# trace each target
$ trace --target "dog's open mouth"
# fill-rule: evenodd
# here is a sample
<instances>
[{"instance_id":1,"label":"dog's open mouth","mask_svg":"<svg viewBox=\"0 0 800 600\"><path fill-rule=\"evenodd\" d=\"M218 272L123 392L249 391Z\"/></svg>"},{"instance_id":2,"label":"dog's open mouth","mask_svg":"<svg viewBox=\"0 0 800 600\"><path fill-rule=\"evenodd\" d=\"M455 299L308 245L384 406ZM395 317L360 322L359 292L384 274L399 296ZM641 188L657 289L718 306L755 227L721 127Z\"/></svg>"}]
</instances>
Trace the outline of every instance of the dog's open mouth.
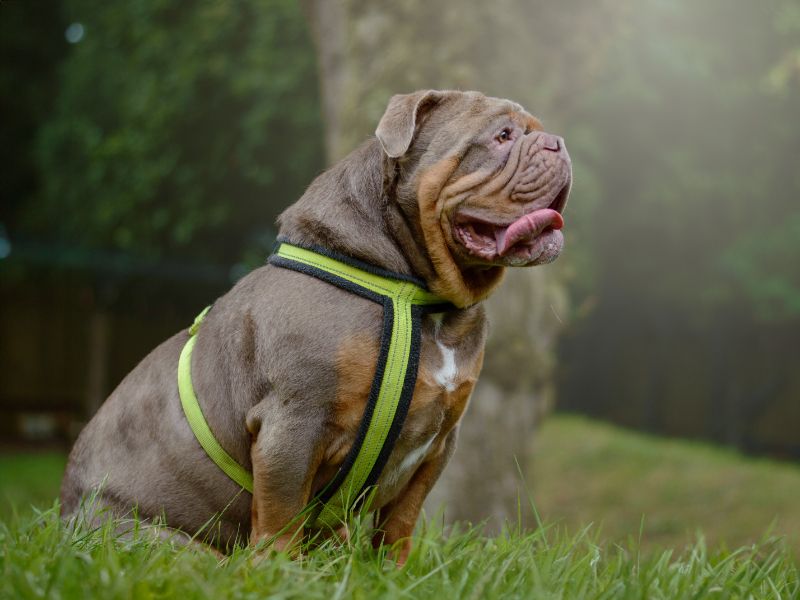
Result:
<instances>
[{"instance_id":1,"label":"dog's open mouth","mask_svg":"<svg viewBox=\"0 0 800 600\"><path fill-rule=\"evenodd\" d=\"M482 216L471 215L466 211L458 214L455 221L454 233L457 240L472 256L494 264L505 264L511 266L542 264L552 261L558 256L563 246L563 235L561 231L564 223L561 213L566 202L566 191L561 190L547 208L537 209L523 215L509 223L495 222Z\"/></svg>"}]
</instances>

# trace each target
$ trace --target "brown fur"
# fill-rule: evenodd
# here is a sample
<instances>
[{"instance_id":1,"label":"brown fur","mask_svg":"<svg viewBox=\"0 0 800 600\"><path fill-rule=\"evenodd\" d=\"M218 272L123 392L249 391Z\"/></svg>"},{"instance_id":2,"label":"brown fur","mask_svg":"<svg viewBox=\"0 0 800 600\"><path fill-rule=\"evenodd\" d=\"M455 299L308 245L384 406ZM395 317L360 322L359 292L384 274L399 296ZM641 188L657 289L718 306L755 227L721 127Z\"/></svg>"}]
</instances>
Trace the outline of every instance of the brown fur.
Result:
<instances>
[{"instance_id":1,"label":"brown fur","mask_svg":"<svg viewBox=\"0 0 800 600\"><path fill-rule=\"evenodd\" d=\"M431 290L436 293L451 300L456 306L463 307L470 306L486 298L501 281L504 270L502 266L479 269L471 269L458 265L447 244L441 220L443 196L442 191L458 165L457 159L451 157L443 160L422 173L419 180L418 197L421 225L426 247L435 271L435 276L428 281Z\"/></svg>"},{"instance_id":2,"label":"brown fur","mask_svg":"<svg viewBox=\"0 0 800 600\"><path fill-rule=\"evenodd\" d=\"M332 418L335 433L326 450L324 469L332 475L344 460L350 449L364 412L375 372L375 358L380 350L374 338L364 335L359 335L343 340L337 354L336 370L337 374L337 385ZM325 478L322 484L329 479Z\"/></svg>"}]
</instances>

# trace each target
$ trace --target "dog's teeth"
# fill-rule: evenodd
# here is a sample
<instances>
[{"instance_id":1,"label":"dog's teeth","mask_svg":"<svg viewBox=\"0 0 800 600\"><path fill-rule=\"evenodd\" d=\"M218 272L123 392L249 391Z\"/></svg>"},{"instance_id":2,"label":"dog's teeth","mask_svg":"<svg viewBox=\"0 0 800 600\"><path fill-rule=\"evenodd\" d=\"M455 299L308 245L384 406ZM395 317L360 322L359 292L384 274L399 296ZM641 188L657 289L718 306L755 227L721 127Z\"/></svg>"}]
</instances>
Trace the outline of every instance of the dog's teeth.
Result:
<instances>
[{"instance_id":1,"label":"dog's teeth","mask_svg":"<svg viewBox=\"0 0 800 600\"><path fill-rule=\"evenodd\" d=\"M502 254L504 250L504 243L506 232L506 228L496 227L494 231L495 237L496 247L498 254Z\"/></svg>"}]
</instances>

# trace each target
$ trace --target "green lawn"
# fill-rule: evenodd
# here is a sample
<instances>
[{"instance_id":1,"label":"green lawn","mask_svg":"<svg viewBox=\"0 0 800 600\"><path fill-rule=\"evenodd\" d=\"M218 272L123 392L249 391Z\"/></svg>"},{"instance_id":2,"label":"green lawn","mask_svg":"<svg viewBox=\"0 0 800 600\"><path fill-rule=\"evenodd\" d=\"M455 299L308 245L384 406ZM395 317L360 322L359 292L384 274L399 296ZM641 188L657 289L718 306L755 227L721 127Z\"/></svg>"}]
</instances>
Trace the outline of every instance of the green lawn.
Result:
<instances>
[{"instance_id":1,"label":"green lawn","mask_svg":"<svg viewBox=\"0 0 800 600\"><path fill-rule=\"evenodd\" d=\"M367 532L356 531L346 547L329 545L306 552L300 560L281 555L266 558L246 548L221 561L203 549L183 549L142 537L120 540L109 529L68 531L52 509L36 512L29 505L52 506L64 462L63 456L50 454L0 458L0 598L227 598L437 598L800 598L797 562L794 555L799 514L800 470L792 466L750 459L697 444L654 439L576 418L554 417L538 435L533 498L547 525L530 534L512 530L491 539L472 531L454 531L445 536L435 523L421 525L408 564L401 570L369 546ZM774 519L773 538L764 533Z\"/></svg>"},{"instance_id":2,"label":"green lawn","mask_svg":"<svg viewBox=\"0 0 800 600\"><path fill-rule=\"evenodd\" d=\"M744 457L734 452L705 444L655 438L577 417L558 416L549 420L538 434L531 487L538 508L545 521L563 523L572 531L591 523L597 524L606 540L624 540L631 535L638 537L643 524L643 547L680 547L702 534L710 545L726 544L735 547L758 541L766 531L786 537L796 555L800 557L800 467L794 464Z\"/></svg>"},{"instance_id":3,"label":"green lawn","mask_svg":"<svg viewBox=\"0 0 800 600\"><path fill-rule=\"evenodd\" d=\"M31 505L41 508L51 506L58 495L60 481L66 461L65 454L49 452L47 453L13 454L0 454L0 520L7 520L16 512L29 512Z\"/></svg>"},{"instance_id":4,"label":"green lawn","mask_svg":"<svg viewBox=\"0 0 800 600\"><path fill-rule=\"evenodd\" d=\"M346 547L329 544L291 560L287 555L261 556L251 549L241 549L222 561L202 548L177 548L164 541L154 542L146 536L118 539L107 529L68 531L52 510L35 517L0 525L0 598L212 598L285 598L334 600L341 598L433 598L437 600L475 598L639 598L658 599L705 598L799 598L798 569L779 540L730 552L719 549L708 550L702 542L679 553L665 550L640 555L635 542L625 546L603 544L589 531L572 535L546 528L525 535L514 531L489 539L470 531L445 535L435 526L421 527L407 564L400 570L381 552L372 550L365 532L356 531Z\"/></svg>"}]
</instances>

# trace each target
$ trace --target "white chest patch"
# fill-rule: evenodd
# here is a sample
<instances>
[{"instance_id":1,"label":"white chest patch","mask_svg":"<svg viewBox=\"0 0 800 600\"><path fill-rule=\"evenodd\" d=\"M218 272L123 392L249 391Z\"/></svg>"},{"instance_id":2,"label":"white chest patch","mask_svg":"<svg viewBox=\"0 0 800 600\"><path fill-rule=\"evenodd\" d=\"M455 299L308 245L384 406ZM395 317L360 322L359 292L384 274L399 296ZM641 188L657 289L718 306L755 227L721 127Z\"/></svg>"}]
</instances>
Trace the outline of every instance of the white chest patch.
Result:
<instances>
[{"instance_id":1,"label":"white chest patch","mask_svg":"<svg viewBox=\"0 0 800 600\"><path fill-rule=\"evenodd\" d=\"M437 346L439 347L442 357L442 365L434 374L434 378L437 383L450 393L456 389L455 380L458 372L455 360L455 351L437 340Z\"/></svg>"},{"instance_id":2,"label":"white chest patch","mask_svg":"<svg viewBox=\"0 0 800 600\"><path fill-rule=\"evenodd\" d=\"M416 466L419 461L423 458L430 448L436 436L432 435L427 441L407 455L403 460L399 468L399 471L404 472Z\"/></svg>"},{"instance_id":3,"label":"white chest patch","mask_svg":"<svg viewBox=\"0 0 800 600\"><path fill-rule=\"evenodd\" d=\"M404 458L399 466L393 471L387 474L386 481L388 485L395 485L405 473L417 466L417 465L427 453L437 435L433 434L428 440L418 447L407 454Z\"/></svg>"},{"instance_id":4,"label":"white chest patch","mask_svg":"<svg viewBox=\"0 0 800 600\"><path fill-rule=\"evenodd\" d=\"M458 370L455 359L455 351L438 340L439 329L443 318L443 314L433 314L432 317L434 321L436 344L440 351L442 359L441 367L433 373L434 381L448 392L453 392L456 388L455 382L458 372Z\"/></svg>"}]
</instances>

